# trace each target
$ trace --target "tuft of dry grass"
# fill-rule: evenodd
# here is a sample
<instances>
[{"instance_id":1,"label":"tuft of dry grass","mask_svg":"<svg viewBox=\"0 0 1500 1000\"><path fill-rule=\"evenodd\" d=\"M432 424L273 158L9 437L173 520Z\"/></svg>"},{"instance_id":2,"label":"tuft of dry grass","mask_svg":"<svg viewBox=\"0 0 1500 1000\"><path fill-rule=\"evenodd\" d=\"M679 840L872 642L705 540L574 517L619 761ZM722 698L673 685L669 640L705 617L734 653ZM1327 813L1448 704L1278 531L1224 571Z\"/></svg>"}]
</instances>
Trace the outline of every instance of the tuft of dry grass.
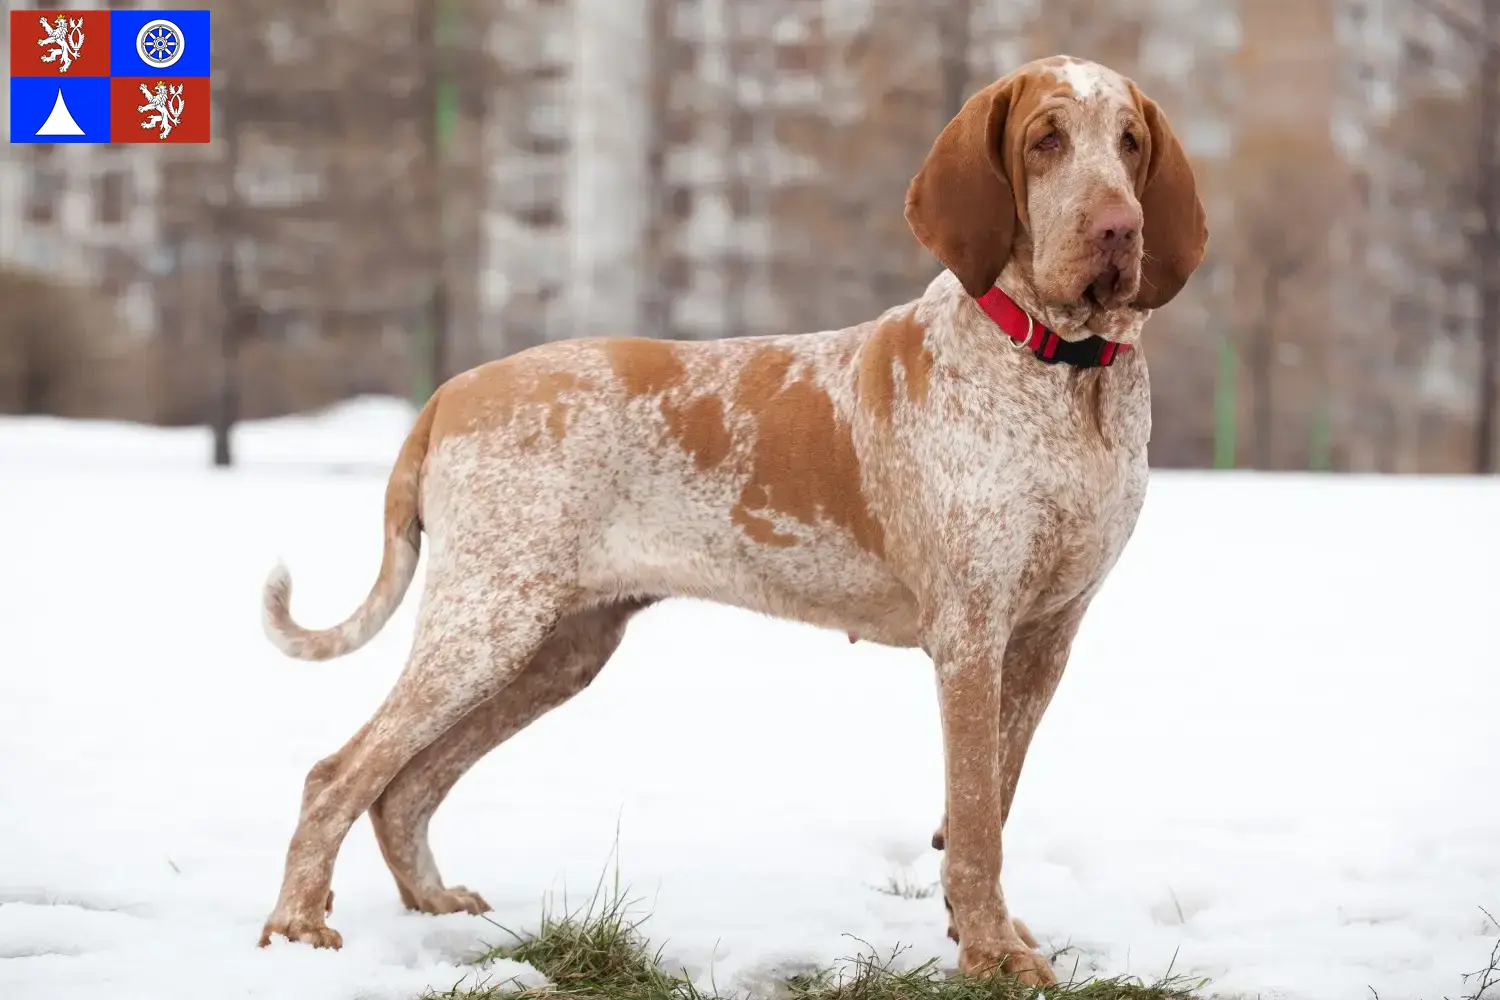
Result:
<instances>
[{"instance_id":1,"label":"tuft of dry grass","mask_svg":"<svg viewBox=\"0 0 1500 1000\"><path fill-rule=\"evenodd\" d=\"M925 883L916 881L911 873L904 871L889 876L883 884L871 887L876 891L882 894L910 900L921 900L935 897L941 886L936 882Z\"/></svg>"},{"instance_id":2,"label":"tuft of dry grass","mask_svg":"<svg viewBox=\"0 0 1500 1000\"><path fill-rule=\"evenodd\" d=\"M429 991L421 1000L558 1000L741 1000L716 989L705 992L682 971L671 973L662 966L662 948L653 946L642 929L646 918L632 917L632 904L620 887L617 869L613 890L606 895L603 877L588 903L577 911L558 915L548 906L537 931L523 936L497 924L514 942L491 949L478 959L481 967L500 958L529 964L545 976L550 985L540 988L522 986L514 980L486 982L477 987L454 987L445 992ZM781 1000L1040 1000L1046 998L1085 1000L1207 1000L1199 991L1207 984L1176 977L1150 984L1134 978L1096 979L1044 988L1026 986L1003 974L984 978L950 975L939 969L936 958L913 968L898 968L899 950L882 959L869 949L845 962L841 971L830 969L788 977L778 985ZM911 888L893 884L892 890L904 895Z\"/></svg>"},{"instance_id":3,"label":"tuft of dry grass","mask_svg":"<svg viewBox=\"0 0 1500 1000\"><path fill-rule=\"evenodd\" d=\"M788 1000L1030 1000L1037 997L1076 1000L1207 1000L1200 992L1208 981L1171 977L1152 983L1135 978L1091 979L1043 988L1027 986L1005 975L981 978L944 974L934 958L910 970L897 968L898 952L883 960L868 951L849 960L847 969L841 972L826 971L792 978L786 983Z\"/></svg>"},{"instance_id":4,"label":"tuft of dry grass","mask_svg":"<svg viewBox=\"0 0 1500 1000\"><path fill-rule=\"evenodd\" d=\"M620 886L617 864L611 888L602 874L589 901L579 909L559 915L548 905L538 930L523 936L496 924L514 943L492 948L477 960L481 967L502 958L528 964L544 975L550 984L541 988L524 986L514 980L490 981L475 987L454 987L445 992L429 991L420 1000L645 1000L745 1000L712 988L706 993L683 970L667 971L661 947L652 945L643 929L647 918L632 916L633 903ZM777 983L776 1000L1213 1000L1206 980L1171 975L1152 983L1133 977L1076 981L1043 988L1026 986L1003 974L979 979L943 971L935 958L914 967L902 967L900 949L883 959L866 942L858 942L862 950L838 967L790 976ZM1500 1000L1500 944L1497 940L1486 968L1464 976L1465 1000ZM893 880L889 892L904 896L912 887Z\"/></svg>"}]
</instances>

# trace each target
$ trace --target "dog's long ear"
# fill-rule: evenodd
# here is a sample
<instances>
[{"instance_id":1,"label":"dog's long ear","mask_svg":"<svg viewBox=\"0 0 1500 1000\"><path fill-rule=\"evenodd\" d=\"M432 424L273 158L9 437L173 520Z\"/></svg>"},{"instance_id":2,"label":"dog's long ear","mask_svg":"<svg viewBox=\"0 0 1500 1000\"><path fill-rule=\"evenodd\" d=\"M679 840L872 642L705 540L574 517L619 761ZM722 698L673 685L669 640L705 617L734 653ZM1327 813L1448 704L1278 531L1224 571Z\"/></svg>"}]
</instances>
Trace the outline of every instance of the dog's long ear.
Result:
<instances>
[{"instance_id":1,"label":"dog's long ear","mask_svg":"<svg viewBox=\"0 0 1500 1000\"><path fill-rule=\"evenodd\" d=\"M1003 144L1006 122L1016 88L1014 78L1005 78L972 96L938 137L923 164L909 185L905 206L905 219L920 243L957 277L969 294L978 298L990 289L1008 261L1018 221L1016 197L1006 169Z\"/></svg>"},{"instance_id":2,"label":"dog's long ear","mask_svg":"<svg viewBox=\"0 0 1500 1000\"><path fill-rule=\"evenodd\" d=\"M1196 191L1195 179L1186 154L1159 107L1137 90L1136 94L1149 134L1150 150L1140 200L1144 217L1143 236L1144 254L1139 292L1134 306L1147 309L1159 308L1176 296L1202 261L1208 238L1205 213Z\"/></svg>"}]
</instances>

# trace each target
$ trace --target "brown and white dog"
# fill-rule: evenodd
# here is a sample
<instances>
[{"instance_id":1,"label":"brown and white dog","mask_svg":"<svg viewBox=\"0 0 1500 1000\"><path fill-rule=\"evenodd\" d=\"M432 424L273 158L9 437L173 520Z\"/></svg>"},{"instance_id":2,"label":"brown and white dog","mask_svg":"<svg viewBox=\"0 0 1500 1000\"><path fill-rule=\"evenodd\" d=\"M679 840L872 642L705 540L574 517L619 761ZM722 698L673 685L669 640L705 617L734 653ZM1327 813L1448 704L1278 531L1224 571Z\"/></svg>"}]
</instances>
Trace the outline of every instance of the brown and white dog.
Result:
<instances>
[{"instance_id":1,"label":"brown and white dog","mask_svg":"<svg viewBox=\"0 0 1500 1000\"><path fill-rule=\"evenodd\" d=\"M409 663L387 700L343 748L310 769L278 899L263 934L337 948L342 939L325 922L335 857L350 826L366 810L406 906L433 913L486 910L477 893L443 883L426 841L429 818L458 778L494 747L589 684L618 645L630 616L658 599L691 595L831 628L877 643L923 648L935 662L945 752L946 812L934 844L947 847L942 878L962 970L976 975L1003 968L1031 984L1054 981L1048 963L1009 912L1001 888L1002 832L1031 736L1057 685L1082 616L1130 537L1146 491L1150 404L1146 362L1135 346L1150 312L1176 296L1203 257L1208 232L1189 163L1160 109L1124 76L1095 63L1057 56L1029 64L973 96L940 135L909 189L905 214L915 235L946 267L920 298L848 330L696 343L617 338L553 343L475 368L446 382L424 407L398 456L386 490L384 558L369 597L345 623L321 632L301 628L289 617L290 578L279 566L263 594L267 634L289 656L318 661L357 650L389 619L415 575L422 532L430 539L428 575Z\"/></svg>"}]
</instances>

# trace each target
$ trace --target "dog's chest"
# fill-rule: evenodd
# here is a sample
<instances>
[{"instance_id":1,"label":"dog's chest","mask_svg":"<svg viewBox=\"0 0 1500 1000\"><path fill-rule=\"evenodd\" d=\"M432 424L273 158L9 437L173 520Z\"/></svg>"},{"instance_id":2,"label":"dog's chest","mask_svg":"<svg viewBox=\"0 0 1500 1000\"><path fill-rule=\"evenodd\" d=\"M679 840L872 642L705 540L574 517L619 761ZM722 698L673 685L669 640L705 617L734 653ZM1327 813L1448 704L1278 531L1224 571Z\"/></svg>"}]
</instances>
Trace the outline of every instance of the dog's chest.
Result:
<instances>
[{"instance_id":1,"label":"dog's chest","mask_svg":"<svg viewBox=\"0 0 1500 1000\"><path fill-rule=\"evenodd\" d=\"M1147 475L1146 457L1142 453L1134 457L1116 456L1117 462L1095 464L1092 476L1080 487L1034 498L1030 508L1037 518L1032 531L1030 602L1032 613L1047 614L1096 591L1115 564L1133 532L1144 497Z\"/></svg>"},{"instance_id":2,"label":"dog's chest","mask_svg":"<svg viewBox=\"0 0 1500 1000\"><path fill-rule=\"evenodd\" d=\"M1010 386L1000 393L972 392L960 386L933 434L943 442L946 459L932 464L933 485L944 495L951 548L972 560L972 572L1016 589L1021 604L1045 614L1095 590L1115 564L1136 524L1147 481L1146 441L1150 434L1149 393L1142 363L1106 373L1105 377L1122 376L1108 384L1095 383L1066 395L1055 390L1057 380Z\"/></svg>"}]
</instances>

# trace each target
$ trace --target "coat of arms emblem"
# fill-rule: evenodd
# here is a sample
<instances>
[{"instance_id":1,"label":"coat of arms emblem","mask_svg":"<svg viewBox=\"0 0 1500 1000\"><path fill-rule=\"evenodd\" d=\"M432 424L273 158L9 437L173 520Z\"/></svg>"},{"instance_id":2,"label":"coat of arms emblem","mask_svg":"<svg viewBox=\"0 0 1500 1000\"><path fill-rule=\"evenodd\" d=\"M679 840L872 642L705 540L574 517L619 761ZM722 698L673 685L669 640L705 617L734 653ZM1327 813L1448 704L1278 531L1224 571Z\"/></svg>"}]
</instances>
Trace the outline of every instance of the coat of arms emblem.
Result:
<instances>
[{"instance_id":1,"label":"coat of arms emblem","mask_svg":"<svg viewBox=\"0 0 1500 1000\"><path fill-rule=\"evenodd\" d=\"M138 87L148 102L137 109L140 113L153 112L141 125L142 130L160 127L159 139L167 139L173 128L179 125L185 105L183 94L184 84L171 85L159 80L151 92L143 83Z\"/></svg>"},{"instance_id":2,"label":"coat of arms emblem","mask_svg":"<svg viewBox=\"0 0 1500 1000\"><path fill-rule=\"evenodd\" d=\"M66 73L78 56L85 39L82 17L71 20L61 13L50 23L44 18L40 18L39 23L46 36L36 42L38 46L53 49L47 54L42 56L40 61L44 63L59 63L59 72Z\"/></svg>"}]
</instances>

